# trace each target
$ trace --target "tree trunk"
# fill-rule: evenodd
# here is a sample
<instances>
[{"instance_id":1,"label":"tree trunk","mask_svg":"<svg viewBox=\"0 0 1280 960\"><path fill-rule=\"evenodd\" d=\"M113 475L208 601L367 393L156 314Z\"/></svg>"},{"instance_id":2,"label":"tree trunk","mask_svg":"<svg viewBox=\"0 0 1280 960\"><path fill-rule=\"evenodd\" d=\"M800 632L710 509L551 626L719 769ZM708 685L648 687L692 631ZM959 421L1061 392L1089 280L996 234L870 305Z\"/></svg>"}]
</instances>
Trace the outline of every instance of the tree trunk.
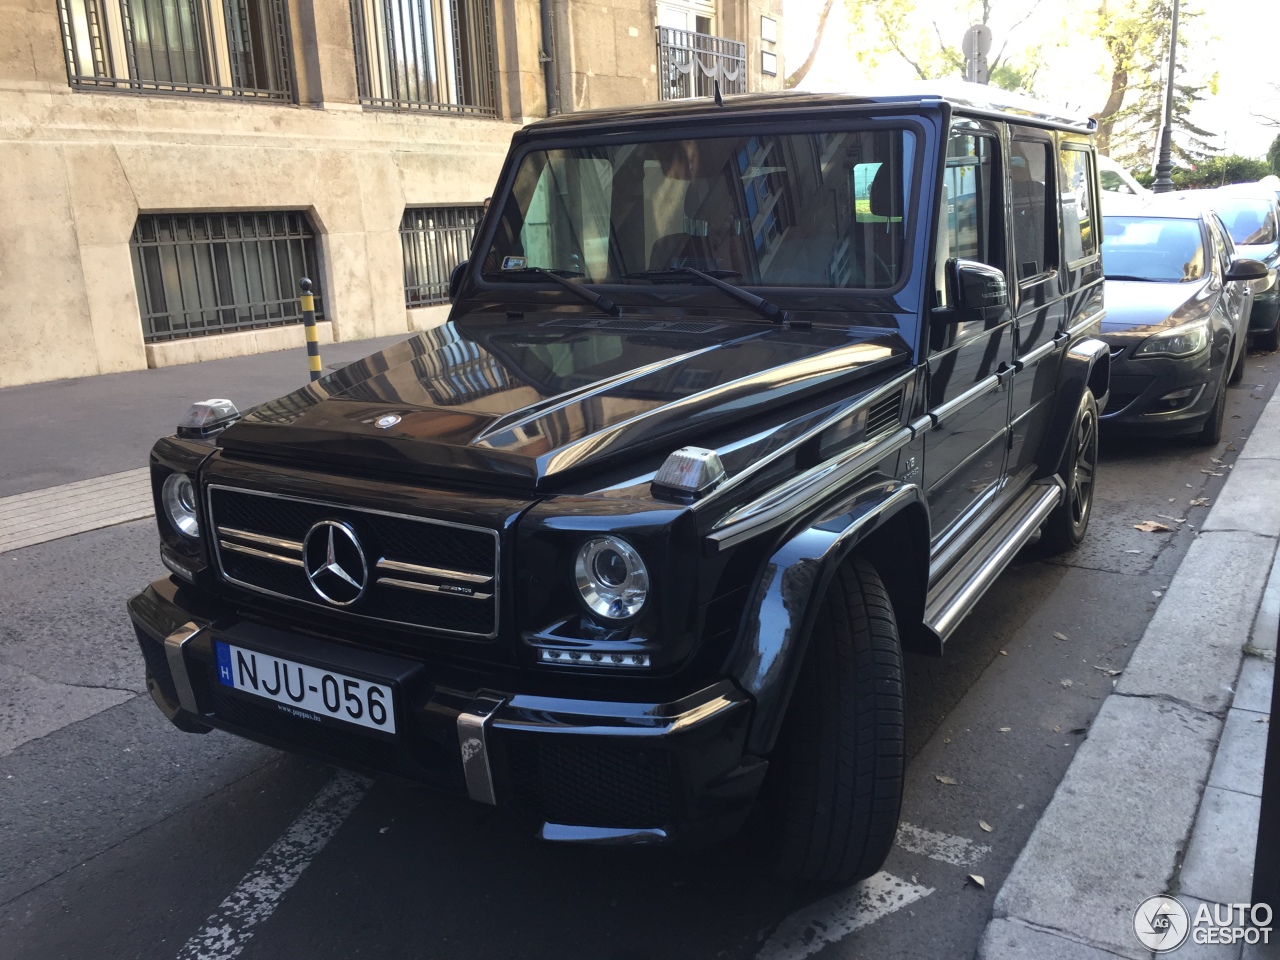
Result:
<instances>
[{"instance_id":1,"label":"tree trunk","mask_svg":"<svg viewBox=\"0 0 1280 960\"><path fill-rule=\"evenodd\" d=\"M1113 70L1109 96L1103 108L1097 115L1098 124L1097 147L1099 154L1109 156L1110 142L1115 123L1110 119L1120 110L1128 84L1128 70L1122 66L1116 66Z\"/></svg>"},{"instance_id":2,"label":"tree trunk","mask_svg":"<svg viewBox=\"0 0 1280 960\"><path fill-rule=\"evenodd\" d=\"M790 89L795 87L802 82L814 63L820 47L829 15L833 6L834 0L825 0L824 6L819 17L811 50L806 58L794 72L787 76L784 84L785 88Z\"/></svg>"}]
</instances>

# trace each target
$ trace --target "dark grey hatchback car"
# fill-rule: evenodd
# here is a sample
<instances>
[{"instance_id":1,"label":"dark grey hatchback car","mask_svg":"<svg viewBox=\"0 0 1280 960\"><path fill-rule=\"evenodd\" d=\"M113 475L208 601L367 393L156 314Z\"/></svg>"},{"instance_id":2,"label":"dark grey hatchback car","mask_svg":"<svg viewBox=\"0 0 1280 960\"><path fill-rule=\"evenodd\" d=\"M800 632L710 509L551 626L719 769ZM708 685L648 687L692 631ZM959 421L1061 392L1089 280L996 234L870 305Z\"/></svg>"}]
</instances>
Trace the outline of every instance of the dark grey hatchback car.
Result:
<instances>
[{"instance_id":1,"label":"dark grey hatchback car","mask_svg":"<svg viewBox=\"0 0 1280 960\"><path fill-rule=\"evenodd\" d=\"M1102 338L1112 348L1111 396L1101 423L1114 432L1135 432L1163 436L1191 434L1206 445L1219 442L1224 418L1226 385L1241 378L1252 298L1250 282L1266 276L1266 266L1252 259L1232 257L1231 242L1216 214L1182 199L1149 198L1108 199L1102 243L1107 314L1102 323Z\"/></svg>"}]
</instances>

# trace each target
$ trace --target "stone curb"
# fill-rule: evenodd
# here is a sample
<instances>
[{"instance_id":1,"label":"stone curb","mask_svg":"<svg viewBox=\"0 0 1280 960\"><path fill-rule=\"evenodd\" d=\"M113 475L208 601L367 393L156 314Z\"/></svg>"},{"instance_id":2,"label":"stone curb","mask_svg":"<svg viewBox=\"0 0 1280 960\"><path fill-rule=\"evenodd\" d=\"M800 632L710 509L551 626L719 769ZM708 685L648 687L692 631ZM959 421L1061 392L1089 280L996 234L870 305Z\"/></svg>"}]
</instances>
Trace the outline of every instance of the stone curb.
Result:
<instances>
[{"instance_id":1,"label":"stone curb","mask_svg":"<svg viewBox=\"0 0 1280 960\"><path fill-rule=\"evenodd\" d=\"M1174 889L1197 822L1234 693L1246 654L1255 665L1274 655L1280 607L1280 466L1271 461L1280 457L1280 396L1270 399L1200 532L1176 572L1151 622L996 897L993 913L977 952L978 960L1024 960L1028 957L1150 957L1133 934L1132 913L1144 898Z\"/></svg>"}]
</instances>

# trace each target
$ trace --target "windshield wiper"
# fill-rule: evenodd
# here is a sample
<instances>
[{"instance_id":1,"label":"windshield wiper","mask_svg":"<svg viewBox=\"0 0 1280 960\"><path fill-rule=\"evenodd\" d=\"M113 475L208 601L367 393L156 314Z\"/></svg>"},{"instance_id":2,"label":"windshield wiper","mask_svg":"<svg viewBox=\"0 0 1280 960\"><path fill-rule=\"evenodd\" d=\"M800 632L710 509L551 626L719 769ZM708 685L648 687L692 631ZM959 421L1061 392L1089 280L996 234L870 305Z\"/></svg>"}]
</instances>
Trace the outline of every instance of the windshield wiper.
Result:
<instances>
[{"instance_id":1,"label":"windshield wiper","mask_svg":"<svg viewBox=\"0 0 1280 960\"><path fill-rule=\"evenodd\" d=\"M790 313L770 301L753 294L710 273L684 266L658 270L641 271L624 275L624 279L646 279L655 281L664 277L680 275L692 276L719 289L734 299L754 310L765 318L780 325L790 322ZM736 276L741 275L734 271L720 271L715 272Z\"/></svg>"},{"instance_id":2,"label":"windshield wiper","mask_svg":"<svg viewBox=\"0 0 1280 960\"><path fill-rule=\"evenodd\" d=\"M541 276L551 280L585 301L595 306L604 312L616 317L621 315L621 308L613 301L562 275L580 277L582 272L569 270L535 267L524 267L517 270L504 270L502 274L531 275Z\"/></svg>"}]
</instances>

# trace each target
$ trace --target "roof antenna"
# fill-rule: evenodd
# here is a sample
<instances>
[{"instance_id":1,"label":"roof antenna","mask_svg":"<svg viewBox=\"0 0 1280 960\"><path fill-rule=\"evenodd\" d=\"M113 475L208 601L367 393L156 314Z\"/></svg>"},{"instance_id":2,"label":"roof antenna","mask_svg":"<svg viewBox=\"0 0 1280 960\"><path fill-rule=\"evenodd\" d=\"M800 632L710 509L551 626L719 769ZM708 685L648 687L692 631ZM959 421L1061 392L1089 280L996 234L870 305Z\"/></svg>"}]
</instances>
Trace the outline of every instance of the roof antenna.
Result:
<instances>
[{"instance_id":1,"label":"roof antenna","mask_svg":"<svg viewBox=\"0 0 1280 960\"><path fill-rule=\"evenodd\" d=\"M722 107L724 106L724 102L718 79L718 78L713 79L714 91L714 99L717 106Z\"/></svg>"}]
</instances>

